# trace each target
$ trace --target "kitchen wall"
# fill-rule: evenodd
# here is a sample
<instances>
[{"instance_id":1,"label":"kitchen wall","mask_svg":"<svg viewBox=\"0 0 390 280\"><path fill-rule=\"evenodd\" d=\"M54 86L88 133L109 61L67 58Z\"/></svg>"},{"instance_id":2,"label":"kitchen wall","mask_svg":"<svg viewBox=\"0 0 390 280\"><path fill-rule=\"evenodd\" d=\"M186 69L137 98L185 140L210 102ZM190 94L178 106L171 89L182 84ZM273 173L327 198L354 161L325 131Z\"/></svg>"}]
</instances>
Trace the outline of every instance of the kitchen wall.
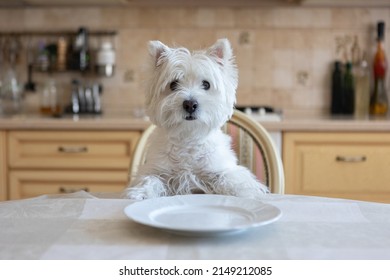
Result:
<instances>
[{"instance_id":1,"label":"kitchen wall","mask_svg":"<svg viewBox=\"0 0 390 280\"><path fill-rule=\"evenodd\" d=\"M379 19L387 22L386 51L390 56L390 8L343 8L287 7L231 8L120 8L64 8L0 9L0 31L21 30L47 30L68 29L76 31L79 26L86 26L92 30L101 29L111 29L119 31L114 41L117 54L117 71L115 77L101 79L104 85L103 106L106 111L124 111L129 112L143 105L143 97L141 69L147 52L146 45L148 40L160 40L169 45L182 45L192 48L202 48L213 44L217 38L226 37L232 42L239 70L238 104L243 105L271 105L287 111L308 110L319 112L328 110L330 99L330 75L333 61L337 58L345 59L345 52L337 46L343 42L347 44L346 54L348 55L354 37L357 36L360 47L367 51L370 60L375 49L376 23ZM66 86L70 86L70 80L76 74L56 74L56 78ZM33 109L37 101L36 95L29 95L27 99ZM45 75L35 74L36 79L43 80ZM25 70L21 68L21 76L25 78ZM91 42L95 46L99 42Z\"/></svg>"}]
</instances>

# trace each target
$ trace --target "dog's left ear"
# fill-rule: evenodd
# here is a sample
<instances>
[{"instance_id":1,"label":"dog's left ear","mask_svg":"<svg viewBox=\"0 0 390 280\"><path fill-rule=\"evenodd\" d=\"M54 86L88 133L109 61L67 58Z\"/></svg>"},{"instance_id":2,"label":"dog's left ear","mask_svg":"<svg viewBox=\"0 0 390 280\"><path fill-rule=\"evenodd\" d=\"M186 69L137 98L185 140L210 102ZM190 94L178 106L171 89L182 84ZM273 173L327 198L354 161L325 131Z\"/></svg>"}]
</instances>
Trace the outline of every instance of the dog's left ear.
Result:
<instances>
[{"instance_id":1,"label":"dog's left ear","mask_svg":"<svg viewBox=\"0 0 390 280\"><path fill-rule=\"evenodd\" d=\"M225 38L223 39L219 39L214 45L209 48L207 53L211 56L216 58L218 63L222 65L224 65L224 64L232 59L232 49L229 40Z\"/></svg>"}]
</instances>

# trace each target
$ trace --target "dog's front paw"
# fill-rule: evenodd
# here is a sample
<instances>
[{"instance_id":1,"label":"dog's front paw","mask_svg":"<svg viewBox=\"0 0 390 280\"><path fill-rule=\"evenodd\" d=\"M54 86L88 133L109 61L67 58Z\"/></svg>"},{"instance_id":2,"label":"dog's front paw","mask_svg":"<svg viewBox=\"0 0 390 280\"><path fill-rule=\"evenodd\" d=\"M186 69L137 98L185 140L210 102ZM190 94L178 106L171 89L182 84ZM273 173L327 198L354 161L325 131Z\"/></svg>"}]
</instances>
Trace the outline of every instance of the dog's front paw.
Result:
<instances>
[{"instance_id":1,"label":"dog's front paw","mask_svg":"<svg viewBox=\"0 0 390 280\"><path fill-rule=\"evenodd\" d=\"M147 192L145 188L139 187L132 187L126 189L123 195L126 199L127 198L135 200L143 200L148 198Z\"/></svg>"},{"instance_id":2,"label":"dog's front paw","mask_svg":"<svg viewBox=\"0 0 390 280\"><path fill-rule=\"evenodd\" d=\"M167 195L167 192L163 182L157 177L153 176L146 176L142 177L133 184L130 185L124 192L124 197L129 199L140 200L157 197L163 196Z\"/></svg>"},{"instance_id":3,"label":"dog's front paw","mask_svg":"<svg viewBox=\"0 0 390 280\"><path fill-rule=\"evenodd\" d=\"M216 193L246 198L260 199L264 197L265 194L269 193L268 188L257 180L256 178L248 169L241 166L237 166L237 167L229 172L225 172L224 176L222 176L219 184L216 188Z\"/></svg>"},{"instance_id":4,"label":"dog's front paw","mask_svg":"<svg viewBox=\"0 0 390 280\"><path fill-rule=\"evenodd\" d=\"M253 182L251 183L244 186L243 185L241 189L235 191L235 196L246 198L258 199L262 199L263 198L265 194L269 193L266 187L260 183L258 182Z\"/></svg>"}]
</instances>

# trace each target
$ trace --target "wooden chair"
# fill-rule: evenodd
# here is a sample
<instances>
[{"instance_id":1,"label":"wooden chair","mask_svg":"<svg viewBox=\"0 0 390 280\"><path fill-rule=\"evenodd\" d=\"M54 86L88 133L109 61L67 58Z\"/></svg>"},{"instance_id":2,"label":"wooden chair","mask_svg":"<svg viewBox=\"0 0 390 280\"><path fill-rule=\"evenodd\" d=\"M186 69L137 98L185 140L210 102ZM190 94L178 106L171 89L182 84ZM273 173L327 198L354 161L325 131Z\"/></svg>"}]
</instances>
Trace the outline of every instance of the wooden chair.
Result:
<instances>
[{"instance_id":1,"label":"wooden chair","mask_svg":"<svg viewBox=\"0 0 390 280\"><path fill-rule=\"evenodd\" d=\"M260 181L267 185L271 193L284 194L284 173L282 161L279 153L270 135L259 123L249 116L235 109L232 117L221 129L232 137L232 147L236 153L239 164L245 166L251 170ZM139 166L145 162L145 158L148 140L156 125L150 125L143 133L137 144L136 148L133 154L129 172L129 178L133 178L136 174Z\"/></svg>"}]
</instances>

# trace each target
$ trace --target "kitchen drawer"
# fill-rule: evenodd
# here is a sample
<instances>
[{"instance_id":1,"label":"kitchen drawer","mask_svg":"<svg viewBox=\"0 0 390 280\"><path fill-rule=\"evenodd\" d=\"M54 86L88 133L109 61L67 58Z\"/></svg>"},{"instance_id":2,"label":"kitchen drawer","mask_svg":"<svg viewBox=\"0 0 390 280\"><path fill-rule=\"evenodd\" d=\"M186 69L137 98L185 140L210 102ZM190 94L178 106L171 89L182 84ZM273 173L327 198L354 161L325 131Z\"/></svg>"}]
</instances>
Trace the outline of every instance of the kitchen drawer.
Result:
<instances>
[{"instance_id":1,"label":"kitchen drawer","mask_svg":"<svg viewBox=\"0 0 390 280\"><path fill-rule=\"evenodd\" d=\"M286 174L286 193L325 196L385 202L390 202L390 135L382 133L286 133L284 140L284 159Z\"/></svg>"},{"instance_id":2,"label":"kitchen drawer","mask_svg":"<svg viewBox=\"0 0 390 280\"><path fill-rule=\"evenodd\" d=\"M11 171L9 178L9 199L20 199L33 197L45 194L52 194L69 193L81 190L84 190L90 192L122 192L127 185L127 171L37 171L28 170L26 171Z\"/></svg>"},{"instance_id":3,"label":"kitchen drawer","mask_svg":"<svg viewBox=\"0 0 390 280\"><path fill-rule=\"evenodd\" d=\"M9 168L24 168L75 169L128 169L132 153L141 133L137 131L125 132L99 132L95 131L91 132L65 131L15 131L9 133L8 139L9 151Z\"/></svg>"}]
</instances>

